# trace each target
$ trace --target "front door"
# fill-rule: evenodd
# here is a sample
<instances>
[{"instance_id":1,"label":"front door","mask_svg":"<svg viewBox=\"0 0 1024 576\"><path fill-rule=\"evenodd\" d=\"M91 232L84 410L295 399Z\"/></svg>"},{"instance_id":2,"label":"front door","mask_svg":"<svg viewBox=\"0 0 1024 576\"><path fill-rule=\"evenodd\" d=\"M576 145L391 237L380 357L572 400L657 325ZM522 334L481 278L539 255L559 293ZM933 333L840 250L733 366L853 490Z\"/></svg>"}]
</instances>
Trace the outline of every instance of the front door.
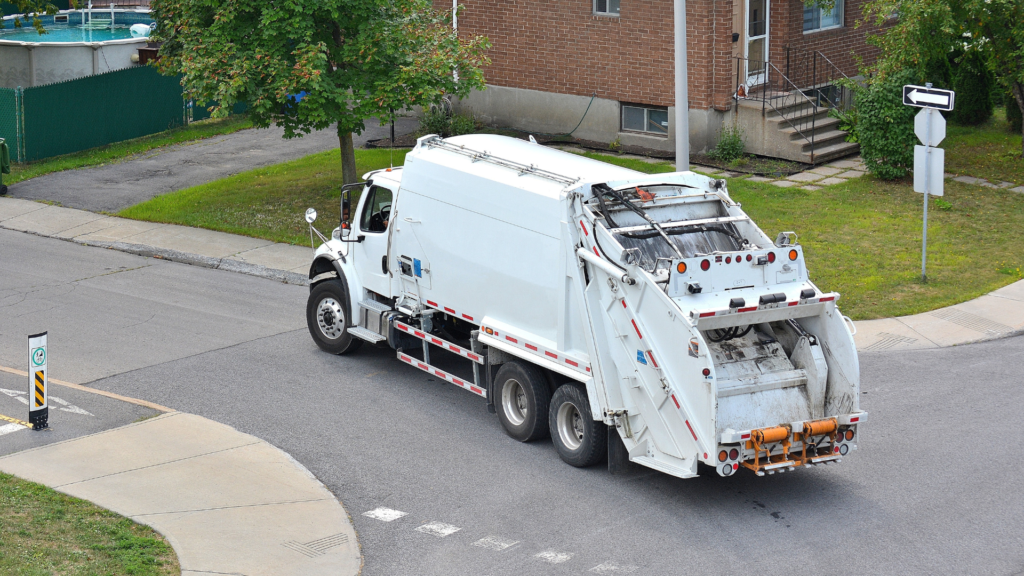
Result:
<instances>
[{"instance_id":1,"label":"front door","mask_svg":"<svg viewBox=\"0 0 1024 576\"><path fill-rule=\"evenodd\" d=\"M749 88L765 83L768 57L768 8L769 0L746 0L745 56L746 66L746 83Z\"/></svg>"},{"instance_id":2,"label":"front door","mask_svg":"<svg viewBox=\"0 0 1024 576\"><path fill-rule=\"evenodd\" d=\"M364 288L377 293L387 298L391 297L390 281L387 266L390 220L394 194L392 190L375 184L364 192L361 207L354 231L356 237L363 236L363 240L354 245L354 262L359 271L359 276Z\"/></svg>"}]
</instances>

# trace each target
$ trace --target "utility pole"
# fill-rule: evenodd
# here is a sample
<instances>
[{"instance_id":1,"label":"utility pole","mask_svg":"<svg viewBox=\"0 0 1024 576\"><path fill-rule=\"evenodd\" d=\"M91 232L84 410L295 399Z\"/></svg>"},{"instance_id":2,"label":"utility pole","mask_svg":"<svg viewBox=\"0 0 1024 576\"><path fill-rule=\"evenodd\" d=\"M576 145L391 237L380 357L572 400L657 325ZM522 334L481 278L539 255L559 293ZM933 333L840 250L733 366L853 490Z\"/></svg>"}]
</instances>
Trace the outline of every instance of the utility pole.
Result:
<instances>
[{"instance_id":1,"label":"utility pole","mask_svg":"<svg viewBox=\"0 0 1024 576\"><path fill-rule=\"evenodd\" d=\"M686 16L686 5L685 0L674 0L674 18L675 102L675 125L676 171L689 171L689 133L688 110L688 82Z\"/></svg>"}]
</instances>

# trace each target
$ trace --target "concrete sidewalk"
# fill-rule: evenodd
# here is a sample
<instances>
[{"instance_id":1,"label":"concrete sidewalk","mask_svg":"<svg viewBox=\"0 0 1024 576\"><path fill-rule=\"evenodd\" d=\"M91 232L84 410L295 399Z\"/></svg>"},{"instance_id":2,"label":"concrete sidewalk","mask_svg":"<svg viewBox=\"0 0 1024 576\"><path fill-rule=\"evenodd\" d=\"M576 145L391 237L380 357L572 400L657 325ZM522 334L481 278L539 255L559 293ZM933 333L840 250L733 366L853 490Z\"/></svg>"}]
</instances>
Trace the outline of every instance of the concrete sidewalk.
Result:
<instances>
[{"instance_id":1,"label":"concrete sidewalk","mask_svg":"<svg viewBox=\"0 0 1024 576\"><path fill-rule=\"evenodd\" d=\"M222 424L194 415L172 412L142 422L1 457L0 471L51 487L63 493L89 501L151 527L165 536L177 553L183 576L224 574L282 576L355 576L361 568L361 557L355 531L341 503L312 474L285 453L266 442Z\"/></svg>"},{"instance_id":2,"label":"concrete sidewalk","mask_svg":"<svg viewBox=\"0 0 1024 576\"><path fill-rule=\"evenodd\" d=\"M297 284L306 284L312 252L310 247L288 245L208 230L175 225L151 223L106 216L84 211L10 198L0 198L0 227L176 261L245 273ZM1004 337L1024 331L1024 281L1019 281L982 297L949 307L912 316L855 322L857 349L864 351L877 351L944 347Z\"/></svg>"}]
</instances>

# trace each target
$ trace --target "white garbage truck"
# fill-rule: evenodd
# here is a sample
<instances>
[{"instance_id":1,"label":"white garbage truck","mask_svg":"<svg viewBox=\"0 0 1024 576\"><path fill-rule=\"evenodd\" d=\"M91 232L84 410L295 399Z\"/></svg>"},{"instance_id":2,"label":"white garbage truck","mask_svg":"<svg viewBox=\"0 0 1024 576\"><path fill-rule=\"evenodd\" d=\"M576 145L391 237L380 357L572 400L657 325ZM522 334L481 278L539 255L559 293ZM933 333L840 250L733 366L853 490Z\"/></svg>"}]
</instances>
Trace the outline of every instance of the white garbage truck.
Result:
<instances>
[{"instance_id":1,"label":"white garbage truck","mask_svg":"<svg viewBox=\"0 0 1024 576\"><path fill-rule=\"evenodd\" d=\"M809 280L802 247L792 231L769 238L729 195L725 182L691 172L648 175L531 142L490 134L446 138L422 136L399 168L373 171L360 183L342 188L340 224L316 250L309 273L308 328L318 347L333 354L349 354L365 343L394 348L400 361L482 397L510 437L526 442L550 436L562 460L574 466L592 466L607 457L630 461L682 478L697 476L701 462L727 477L744 468L761 475L838 462L857 446L859 427L868 415L859 409L859 366L851 321L839 312L836 293L822 291ZM358 191L358 203L350 219L351 197Z\"/></svg>"}]
</instances>

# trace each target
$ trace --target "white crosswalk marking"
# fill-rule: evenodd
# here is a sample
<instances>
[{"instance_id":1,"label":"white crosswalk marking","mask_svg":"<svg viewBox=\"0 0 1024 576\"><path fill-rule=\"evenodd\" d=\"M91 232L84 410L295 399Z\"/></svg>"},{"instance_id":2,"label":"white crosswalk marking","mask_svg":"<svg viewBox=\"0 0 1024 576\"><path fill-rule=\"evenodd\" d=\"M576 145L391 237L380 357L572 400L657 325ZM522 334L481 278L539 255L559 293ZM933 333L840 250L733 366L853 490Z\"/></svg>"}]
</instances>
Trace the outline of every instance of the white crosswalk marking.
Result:
<instances>
[{"instance_id":1,"label":"white crosswalk marking","mask_svg":"<svg viewBox=\"0 0 1024 576\"><path fill-rule=\"evenodd\" d=\"M380 507L363 513L364 516L385 522L390 522L407 515L408 513L384 507Z\"/></svg>"},{"instance_id":2,"label":"white crosswalk marking","mask_svg":"<svg viewBox=\"0 0 1024 576\"><path fill-rule=\"evenodd\" d=\"M610 575L627 574L637 570L637 566L619 565L612 561L608 561L601 564L590 569L589 572L602 575Z\"/></svg>"},{"instance_id":3,"label":"white crosswalk marking","mask_svg":"<svg viewBox=\"0 0 1024 576\"><path fill-rule=\"evenodd\" d=\"M13 423L7 423L9 424L0 425L0 436L15 432L28 429L21 425Z\"/></svg>"},{"instance_id":4,"label":"white crosswalk marking","mask_svg":"<svg viewBox=\"0 0 1024 576\"><path fill-rule=\"evenodd\" d=\"M442 538L450 535L462 529L461 528L440 522L435 521L415 528L415 530L424 533L433 535Z\"/></svg>"},{"instance_id":5,"label":"white crosswalk marking","mask_svg":"<svg viewBox=\"0 0 1024 576\"><path fill-rule=\"evenodd\" d=\"M572 553L568 553L551 550L547 550L535 555L536 558L552 564L558 564L563 563L571 559L573 555Z\"/></svg>"},{"instance_id":6,"label":"white crosswalk marking","mask_svg":"<svg viewBox=\"0 0 1024 576\"><path fill-rule=\"evenodd\" d=\"M488 536L473 543L472 545L496 551L503 551L519 543L519 541L509 539L505 539L497 536Z\"/></svg>"}]
</instances>

